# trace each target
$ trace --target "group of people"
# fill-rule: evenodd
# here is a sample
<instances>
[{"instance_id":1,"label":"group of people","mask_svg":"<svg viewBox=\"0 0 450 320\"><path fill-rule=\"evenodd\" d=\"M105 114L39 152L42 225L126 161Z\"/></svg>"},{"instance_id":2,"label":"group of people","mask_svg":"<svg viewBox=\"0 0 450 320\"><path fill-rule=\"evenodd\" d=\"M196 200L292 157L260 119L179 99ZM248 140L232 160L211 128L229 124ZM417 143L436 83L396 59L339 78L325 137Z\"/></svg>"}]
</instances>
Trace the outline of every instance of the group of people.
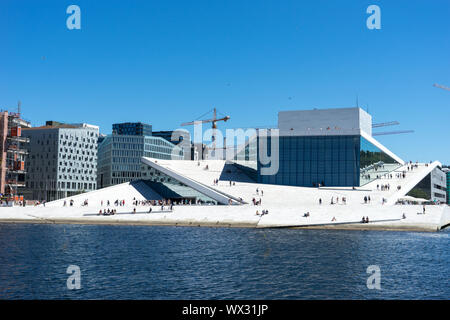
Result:
<instances>
[{"instance_id":1,"label":"group of people","mask_svg":"<svg viewBox=\"0 0 450 320\"><path fill-rule=\"evenodd\" d=\"M158 200L138 200L135 198L134 197L132 202L134 206L155 206L170 205L176 202L169 199L167 201L166 199ZM183 204L185 201L185 204L188 204L188 200L186 199L182 200L180 200L178 204ZM191 200L189 200L189 204L191 204Z\"/></svg>"},{"instance_id":2,"label":"group of people","mask_svg":"<svg viewBox=\"0 0 450 320\"><path fill-rule=\"evenodd\" d=\"M72 207L74 205L74 201L72 198L69 202L69 205ZM67 202L65 199L63 205L64 207L67 206ZM87 204L87 199L83 202ZM45 207L45 204L44 205Z\"/></svg>"},{"instance_id":3,"label":"group of people","mask_svg":"<svg viewBox=\"0 0 450 320\"><path fill-rule=\"evenodd\" d=\"M125 202L124 198L123 200L120 200L118 199L114 201L114 205L117 206L125 206ZM106 206L110 206L110 200L106 200ZM101 200L101 206L103 206L104 202L105 201Z\"/></svg>"},{"instance_id":4,"label":"group of people","mask_svg":"<svg viewBox=\"0 0 450 320\"><path fill-rule=\"evenodd\" d=\"M370 196L364 196L364 204L370 203L371 199Z\"/></svg>"},{"instance_id":5,"label":"group of people","mask_svg":"<svg viewBox=\"0 0 450 320\"><path fill-rule=\"evenodd\" d=\"M24 207L26 206L26 202L25 200L23 201L21 200L17 201L5 199L6 200L0 200L0 207L7 207L12 205L16 206L20 206L20 207L24 206ZM39 201L35 202L35 205L38 205L39 203Z\"/></svg>"},{"instance_id":6,"label":"group of people","mask_svg":"<svg viewBox=\"0 0 450 320\"><path fill-rule=\"evenodd\" d=\"M336 197L336 202L334 202L334 197L332 197L330 203L331 205L338 204L339 204L339 197ZM344 204L345 206L346 202L346 197L342 197L341 200L343 205ZM319 203L321 206L322 202L322 200L320 197L319 199Z\"/></svg>"},{"instance_id":7,"label":"group of people","mask_svg":"<svg viewBox=\"0 0 450 320\"><path fill-rule=\"evenodd\" d=\"M257 198L252 198L253 205L261 205L261 201L262 202L261 198L258 200L255 199Z\"/></svg>"},{"instance_id":8,"label":"group of people","mask_svg":"<svg viewBox=\"0 0 450 320\"><path fill-rule=\"evenodd\" d=\"M103 212L100 208L98 215L113 215L117 213L116 210L117 209L111 209L111 211L108 207L108 209L103 209Z\"/></svg>"},{"instance_id":9,"label":"group of people","mask_svg":"<svg viewBox=\"0 0 450 320\"><path fill-rule=\"evenodd\" d=\"M404 171L402 172L396 173L396 178L399 179L404 179L406 176L406 172ZM391 173L391 177L392 179L392 175Z\"/></svg>"},{"instance_id":10,"label":"group of people","mask_svg":"<svg viewBox=\"0 0 450 320\"><path fill-rule=\"evenodd\" d=\"M418 168L418 164L417 161L414 165L412 162L413 161L410 161L408 167L407 165L407 170L409 171L413 171L411 170Z\"/></svg>"},{"instance_id":11,"label":"group of people","mask_svg":"<svg viewBox=\"0 0 450 320\"><path fill-rule=\"evenodd\" d=\"M361 222L362 223L369 223L369 219L368 216L366 217L363 216Z\"/></svg>"},{"instance_id":12,"label":"group of people","mask_svg":"<svg viewBox=\"0 0 450 320\"><path fill-rule=\"evenodd\" d=\"M389 191L390 189L390 185L389 183L387 184L383 184L381 185L377 184L377 190L385 191Z\"/></svg>"},{"instance_id":13,"label":"group of people","mask_svg":"<svg viewBox=\"0 0 450 320\"><path fill-rule=\"evenodd\" d=\"M171 211L173 211L173 203L170 203L168 206L168 210ZM164 203L160 208L161 208L161 211L164 211L165 209ZM151 213L152 212L152 208L150 206L149 213Z\"/></svg>"},{"instance_id":14,"label":"group of people","mask_svg":"<svg viewBox=\"0 0 450 320\"><path fill-rule=\"evenodd\" d=\"M191 200L193 199L181 199L177 201L169 199L155 200L139 200L135 198L133 198L132 203L133 206L170 206L175 204L178 205L191 205L195 202L195 204L201 204L204 202L199 199L196 201ZM117 207L118 206L125 206L126 201L117 199L118 200L115 200L113 204ZM100 204L104 207L104 203L107 207L111 206L111 204L110 200L101 200ZM84 204L87 205L87 199Z\"/></svg>"},{"instance_id":15,"label":"group of people","mask_svg":"<svg viewBox=\"0 0 450 320\"><path fill-rule=\"evenodd\" d=\"M262 216L267 214L270 212L267 210L262 210L261 215L257 209L256 214L257 216L261 216L262 218Z\"/></svg>"},{"instance_id":16,"label":"group of people","mask_svg":"<svg viewBox=\"0 0 450 320\"><path fill-rule=\"evenodd\" d=\"M312 185L314 187L318 186L317 187L319 188L325 186L325 184L323 180L321 183L319 183L313 182Z\"/></svg>"},{"instance_id":17,"label":"group of people","mask_svg":"<svg viewBox=\"0 0 450 320\"><path fill-rule=\"evenodd\" d=\"M98 215L114 215L117 213L116 209L108 209L110 208L101 210L100 208ZM169 205L167 209L169 211L173 211L173 203ZM161 211L163 211L165 210L165 206L163 205L161 205ZM153 211L151 205L148 212L149 213L151 213ZM136 209L134 206L132 213L134 214L136 213Z\"/></svg>"}]
</instances>

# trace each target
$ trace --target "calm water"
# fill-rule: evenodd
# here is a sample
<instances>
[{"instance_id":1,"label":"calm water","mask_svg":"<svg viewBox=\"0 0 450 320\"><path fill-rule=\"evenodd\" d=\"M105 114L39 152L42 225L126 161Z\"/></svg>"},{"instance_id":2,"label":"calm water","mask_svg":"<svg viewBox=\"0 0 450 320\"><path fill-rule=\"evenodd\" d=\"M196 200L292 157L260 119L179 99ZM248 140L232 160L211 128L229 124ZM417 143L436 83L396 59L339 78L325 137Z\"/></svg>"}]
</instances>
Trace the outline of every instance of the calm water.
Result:
<instances>
[{"instance_id":1,"label":"calm water","mask_svg":"<svg viewBox=\"0 0 450 320\"><path fill-rule=\"evenodd\" d=\"M0 299L256 299L450 299L449 275L450 271L450 230L439 233L297 230L276 229L270 230L211 228L116 226L0 224ZM66 286L67 275L66 270L69 265L78 265L81 270L81 290L68 290ZM381 290L368 290L366 284L369 275L365 272L369 265L378 265L381 270Z\"/></svg>"}]
</instances>

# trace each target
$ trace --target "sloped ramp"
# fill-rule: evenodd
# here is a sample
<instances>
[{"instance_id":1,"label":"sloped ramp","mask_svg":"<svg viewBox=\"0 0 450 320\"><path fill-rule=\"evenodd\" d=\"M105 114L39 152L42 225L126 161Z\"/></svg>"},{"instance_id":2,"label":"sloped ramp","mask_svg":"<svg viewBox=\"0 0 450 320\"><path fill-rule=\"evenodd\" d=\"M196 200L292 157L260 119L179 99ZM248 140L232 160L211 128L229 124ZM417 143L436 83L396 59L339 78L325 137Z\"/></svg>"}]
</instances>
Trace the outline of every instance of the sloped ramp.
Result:
<instances>
[{"instance_id":1,"label":"sloped ramp","mask_svg":"<svg viewBox=\"0 0 450 320\"><path fill-rule=\"evenodd\" d=\"M176 172L158 164L150 159L145 157L141 158L141 162L153 168L182 183L199 192L216 201L221 204L227 205L231 203L234 204L240 204L241 202L236 198L223 192L219 191L184 175L182 175Z\"/></svg>"},{"instance_id":2,"label":"sloped ramp","mask_svg":"<svg viewBox=\"0 0 450 320\"><path fill-rule=\"evenodd\" d=\"M391 204L395 203L399 198L403 197L410 191L419 183L430 173L437 167L443 165L439 161L435 161L426 166L424 171L422 169L420 173L414 174L408 173L406 180L402 185L400 190L397 190L393 195L388 198L388 203Z\"/></svg>"}]
</instances>

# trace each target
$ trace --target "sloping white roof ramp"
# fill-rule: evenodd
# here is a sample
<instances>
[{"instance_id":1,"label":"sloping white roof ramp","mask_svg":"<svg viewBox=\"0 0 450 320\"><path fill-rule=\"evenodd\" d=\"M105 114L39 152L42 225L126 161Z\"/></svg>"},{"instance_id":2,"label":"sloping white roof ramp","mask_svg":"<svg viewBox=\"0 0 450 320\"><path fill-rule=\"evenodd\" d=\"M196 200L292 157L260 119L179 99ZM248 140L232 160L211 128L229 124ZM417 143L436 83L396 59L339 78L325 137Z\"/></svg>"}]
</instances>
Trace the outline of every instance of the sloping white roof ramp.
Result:
<instances>
[{"instance_id":1,"label":"sloping white roof ramp","mask_svg":"<svg viewBox=\"0 0 450 320\"><path fill-rule=\"evenodd\" d=\"M157 170L178 181L199 192L211 198L221 204L228 205L231 199L232 204L239 204L246 203L238 199L225 193L217 190L183 175L158 164L156 159L142 157L141 162Z\"/></svg>"}]
</instances>

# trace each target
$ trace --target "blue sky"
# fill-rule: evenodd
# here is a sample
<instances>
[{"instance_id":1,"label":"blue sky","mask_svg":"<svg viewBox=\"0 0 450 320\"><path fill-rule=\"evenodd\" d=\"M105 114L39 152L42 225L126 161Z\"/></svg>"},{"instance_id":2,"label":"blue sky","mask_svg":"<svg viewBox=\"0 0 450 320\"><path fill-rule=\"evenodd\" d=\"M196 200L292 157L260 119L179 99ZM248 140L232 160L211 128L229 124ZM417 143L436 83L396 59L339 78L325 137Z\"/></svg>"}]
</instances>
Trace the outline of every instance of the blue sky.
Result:
<instances>
[{"instance_id":1,"label":"blue sky","mask_svg":"<svg viewBox=\"0 0 450 320\"><path fill-rule=\"evenodd\" d=\"M1 0L0 5L0 108L14 110L18 100L22 101L22 114L35 126L43 124L46 120L69 122L86 122L99 125L102 133L110 133L113 122L140 121L152 124L155 131L179 128L182 122L194 120L215 106L222 113L232 117L228 123L219 125L221 129L276 125L278 111L285 110L355 106L358 95L360 104L372 114L374 122L398 121L402 124L384 130L416 130L411 134L381 136L377 139L405 160L420 161L439 160L450 165L449 127L450 91L433 87L434 82L450 87L450 0L370 1L347 0L269 1L234 0L182 1L168 0L154 1L31 1ZM76 3L81 9L81 30L68 30L66 26L66 7ZM381 30L369 30L366 26L366 7L376 3L381 9Z\"/></svg>"}]
</instances>

